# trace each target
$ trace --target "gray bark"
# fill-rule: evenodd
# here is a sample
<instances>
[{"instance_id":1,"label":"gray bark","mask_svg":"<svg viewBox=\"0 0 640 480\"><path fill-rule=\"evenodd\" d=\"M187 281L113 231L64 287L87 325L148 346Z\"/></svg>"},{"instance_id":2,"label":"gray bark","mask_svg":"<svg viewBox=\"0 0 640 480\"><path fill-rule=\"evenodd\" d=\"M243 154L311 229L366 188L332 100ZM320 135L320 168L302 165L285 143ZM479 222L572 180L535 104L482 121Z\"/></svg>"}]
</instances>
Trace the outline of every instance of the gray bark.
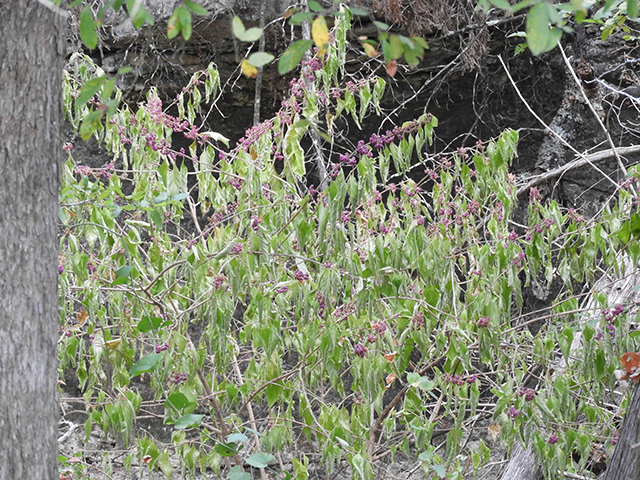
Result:
<instances>
[{"instance_id":1,"label":"gray bark","mask_svg":"<svg viewBox=\"0 0 640 480\"><path fill-rule=\"evenodd\" d=\"M58 320L57 295L57 259L58 251L56 227L61 149L62 90L61 85L65 46L64 28L66 21L62 11L50 2L39 2L35 0L4 0L0 7L0 480L38 479L47 480L57 478L57 426L58 422L56 341Z\"/></svg>"},{"instance_id":2,"label":"gray bark","mask_svg":"<svg viewBox=\"0 0 640 480\"><path fill-rule=\"evenodd\" d=\"M612 459L606 470L604 480L633 480L640 479L640 395L637 387L629 410L626 415L614 454Z\"/></svg>"}]
</instances>

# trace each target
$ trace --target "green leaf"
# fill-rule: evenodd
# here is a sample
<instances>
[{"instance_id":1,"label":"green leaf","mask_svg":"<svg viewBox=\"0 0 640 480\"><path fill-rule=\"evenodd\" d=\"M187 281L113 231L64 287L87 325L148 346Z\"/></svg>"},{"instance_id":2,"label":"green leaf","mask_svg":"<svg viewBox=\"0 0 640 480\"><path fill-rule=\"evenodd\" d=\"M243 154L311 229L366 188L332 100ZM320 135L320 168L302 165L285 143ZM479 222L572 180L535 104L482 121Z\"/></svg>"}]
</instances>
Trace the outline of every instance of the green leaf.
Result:
<instances>
[{"instance_id":1,"label":"green leaf","mask_svg":"<svg viewBox=\"0 0 640 480\"><path fill-rule=\"evenodd\" d=\"M309 9L315 12L321 12L323 9L321 5L317 2L314 0L308 0L307 4Z\"/></svg>"},{"instance_id":2,"label":"green leaf","mask_svg":"<svg viewBox=\"0 0 640 480\"><path fill-rule=\"evenodd\" d=\"M143 373L146 373L154 370L156 366L162 359L162 354L149 354L139 359L129 372L130 378L132 378Z\"/></svg>"},{"instance_id":3,"label":"green leaf","mask_svg":"<svg viewBox=\"0 0 640 480\"><path fill-rule=\"evenodd\" d=\"M84 118L80 128L80 134L82 139L86 141L90 139L93 134L101 125L101 120L104 114L103 110L96 110L98 111L93 111L86 115Z\"/></svg>"},{"instance_id":4,"label":"green leaf","mask_svg":"<svg viewBox=\"0 0 640 480\"><path fill-rule=\"evenodd\" d=\"M556 24L559 15L555 7L547 3L540 3L531 8L527 15L526 26L527 41L532 53L536 55L552 50L557 44L562 35L562 30L550 24Z\"/></svg>"},{"instance_id":5,"label":"green leaf","mask_svg":"<svg viewBox=\"0 0 640 480\"><path fill-rule=\"evenodd\" d=\"M306 51L314 44L313 40L298 40L291 45L282 55L278 64L278 70L281 75L293 70L300 62Z\"/></svg>"},{"instance_id":6,"label":"green leaf","mask_svg":"<svg viewBox=\"0 0 640 480\"><path fill-rule=\"evenodd\" d=\"M271 54L266 52L254 52L247 59L250 64L257 68L261 67L273 61L275 57Z\"/></svg>"},{"instance_id":7,"label":"green leaf","mask_svg":"<svg viewBox=\"0 0 640 480\"><path fill-rule=\"evenodd\" d=\"M142 0L127 0L127 9L131 20L135 28L138 29L143 26L145 22L153 26L153 18L146 9L143 4Z\"/></svg>"},{"instance_id":8,"label":"green leaf","mask_svg":"<svg viewBox=\"0 0 640 480\"><path fill-rule=\"evenodd\" d=\"M179 392L176 392L169 396L165 402L165 406L172 407L179 411L183 407L189 402L188 398L183 394Z\"/></svg>"},{"instance_id":9,"label":"green leaf","mask_svg":"<svg viewBox=\"0 0 640 480\"><path fill-rule=\"evenodd\" d=\"M172 478L173 467L170 460L168 450L165 449L162 453L158 459L157 463L163 473L168 479Z\"/></svg>"},{"instance_id":10,"label":"green leaf","mask_svg":"<svg viewBox=\"0 0 640 480\"><path fill-rule=\"evenodd\" d=\"M273 461L275 458L272 454L264 453L260 452L252 455L245 460L248 464L256 468L263 468L267 467L269 463Z\"/></svg>"},{"instance_id":11,"label":"green leaf","mask_svg":"<svg viewBox=\"0 0 640 480\"><path fill-rule=\"evenodd\" d=\"M175 10L171 16L168 21L167 30L167 35L168 39L172 39L176 37L181 31L181 26L180 21L178 15Z\"/></svg>"},{"instance_id":12,"label":"green leaf","mask_svg":"<svg viewBox=\"0 0 640 480\"><path fill-rule=\"evenodd\" d=\"M603 350L598 348L596 351L595 361L594 361L596 369L596 376L597 380L601 380L605 375L605 370L606 362L605 355Z\"/></svg>"},{"instance_id":13,"label":"green leaf","mask_svg":"<svg viewBox=\"0 0 640 480\"><path fill-rule=\"evenodd\" d=\"M446 473L446 469L441 465L429 465L429 468L433 470L439 477L444 479L447 475Z\"/></svg>"},{"instance_id":14,"label":"green leaf","mask_svg":"<svg viewBox=\"0 0 640 480\"><path fill-rule=\"evenodd\" d=\"M93 78L87 81L83 86L78 96L75 101L75 106L78 107L86 103L102 88L103 84L107 81L107 77L104 75L99 77Z\"/></svg>"},{"instance_id":15,"label":"green leaf","mask_svg":"<svg viewBox=\"0 0 640 480\"><path fill-rule=\"evenodd\" d=\"M388 24L378 21L373 21L374 25L380 30L384 32L388 31L390 28Z\"/></svg>"},{"instance_id":16,"label":"green leaf","mask_svg":"<svg viewBox=\"0 0 640 480\"><path fill-rule=\"evenodd\" d=\"M627 10L627 16L630 18L634 18L638 17L638 11L639 9L638 4L638 0L626 0Z\"/></svg>"},{"instance_id":17,"label":"green leaf","mask_svg":"<svg viewBox=\"0 0 640 480\"><path fill-rule=\"evenodd\" d=\"M116 271L116 278L112 283L112 285L117 285L124 284L126 283L129 276L130 275L133 268L132 266L124 266L122 267Z\"/></svg>"},{"instance_id":18,"label":"green leaf","mask_svg":"<svg viewBox=\"0 0 640 480\"><path fill-rule=\"evenodd\" d=\"M226 441L229 443L242 443L247 442L248 438L245 434L239 433L234 433L227 436Z\"/></svg>"},{"instance_id":19,"label":"green leaf","mask_svg":"<svg viewBox=\"0 0 640 480\"><path fill-rule=\"evenodd\" d=\"M262 35L262 29L257 27L251 28L246 30L242 21L237 15L232 20L232 31L235 36L240 40L246 42L253 42L258 40Z\"/></svg>"},{"instance_id":20,"label":"green leaf","mask_svg":"<svg viewBox=\"0 0 640 480\"><path fill-rule=\"evenodd\" d=\"M138 323L137 328L139 332L144 333L148 332L152 330L157 330L160 326L162 322L162 319L157 317L150 317L146 316Z\"/></svg>"},{"instance_id":21,"label":"green leaf","mask_svg":"<svg viewBox=\"0 0 640 480\"><path fill-rule=\"evenodd\" d=\"M92 50L96 48L98 42L97 27L93 18L93 15L91 11L91 6L85 6L80 15L79 28L82 41L88 48Z\"/></svg>"},{"instance_id":22,"label":"green leaf","mask_svg":"<svg viewBox=\"0 0 640 480\"><path fill-rule=\"evenodd\" d=\"M185 40L189 40L191 36L192 32L192 21L191 14L188 9L184 6L179 6L174 12L178 17L181 28L182 35Z\"/></svg>"},{"instance_id":23,"label":"green leaf","mask_svg":"<svg viewBox=\"0 0 640 480\"><path fill-rule=\"evenodd\" d=\"M508 11L511 9L511 6L507 0L490 0L491 3L495 6L503 10Z\"/></svg>"},{"instance_id":24,"label":"green leaf","mask_svg":"<svg viewBox=\"0 0 640 480\"><path fill-rule=\"evenodd\" d=\"M121 67L117 72L118 75L123 75L132 71L132 67L128 66L124 67Z\"/></svg>"},{"instance_id":25,"label":"green leaf","mask_svg":"<svg viewBox=\"0 0 640 480\"><path fill-rule=\"evenodd\" d=\"M204 16L208 14L208 11L203 7L197 3L191 0L185 0L185 4L187 8L197 15Z\"/></svg>"},{"instance_id":26,"label":"green leaf","mask_svg":"<svg viewBox=\"0 0 640 480\"><path fill-rule=\"evenodd\" d=\"M309 21L314 18L315 15L311 12L298 12L291 17L290 22L291 24L296 25L300 24L304 21Z\"/></svg>"},{"instance_id":27,"label":"green leaf","mask_svg":"<svg viewBox=\"0 0 640 480\"><path fill-rule=\"evenodd\" d=\"M219 443L215 445L214 450L215 452L224 457L234 456L237 452L237 445L234 443L222 444L224 443Z\"/></svg>"},{"instance_id":28,"label":"green leaf","mask_svg":"<svg viewBox=\"0 0 640 480\"><path fill-rule=\"evenodd\" d=\"M251 480L251 476L248 472L243 472L240 466L236 465L237 466L232 467L229 472L227 476L228 480Z\"/></svg>"},{"instance_id":29,"label":"green leaf","mask_svg":"<svg viewBox=\"0 0 640 480\"><path fill-rule=\"evenodd\" d=\"M133 269L133 267L131 266L124 266L122 267L116 271L116 278L124 278L128 277Z\"/></svg>"},{"instance_id":30,"label":"green leaf","mask_svg":"<svg viewBox=\"0 0 640 480\"><path fill-rule=\"evenodd\" d=\"M353 7L349 9L353 15L360 16L365 16L369 14L370 13L366 10L361 8Z\"/></svg>"},{"instance_id":31,"label":"green leaf","mask_svg":"<svg viewBox=\"0 0 640 480\"><path fill-rule=\"evenodd\" d=\"M188 414L179 418L176 422L174 428L178 430L195 427L199 426L204 416L205 415L199 414Z\"/></svg>"}]
</instances>

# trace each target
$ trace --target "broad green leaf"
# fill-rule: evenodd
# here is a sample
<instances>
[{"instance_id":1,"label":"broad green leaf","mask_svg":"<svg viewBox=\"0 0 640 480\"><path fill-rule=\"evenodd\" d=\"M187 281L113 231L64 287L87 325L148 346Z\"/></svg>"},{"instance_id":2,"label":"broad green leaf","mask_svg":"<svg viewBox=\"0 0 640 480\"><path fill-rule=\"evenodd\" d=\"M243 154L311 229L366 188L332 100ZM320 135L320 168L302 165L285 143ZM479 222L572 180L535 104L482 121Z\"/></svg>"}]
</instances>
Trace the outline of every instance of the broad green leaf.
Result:
<instances>
[{"instance_id":1,"label":"broad green leaf","mask_svg":"<svg viewBox=\"0 0 640 480\"><path fill-rule=\"evenodd\" d=\"M226 441L229 443L242 443L247 442L248 438L245 434L239 433L234 433L227 436Z\"/></svg>"},{"instance_id":2,"label":"broad green leaf","mask_svg":"<svg viewBox=\"0 0 640 480\"><path fill-rule=\"evenodd\" d=\"M85 6L80 15L79 28L82 41L88 48L92 50L96 48L98 42L97 27L93 18L91 7L88 5Z\"/></svg>"},{"instance_id":3,"label":"broad green leaf","mask_svg":"<svg viewBox=\"0 0 640 480\"><path fill-rule=\"evenodd\" d=\"M136 363L131 369L129 373L130 378L132 378L143 373L146 373L154 370L156 366L162 359L162 354L149 354L139 359Z\"/></svg>"},{"instance_id":4,"label":"broad green leaf","mask_svg":"<svg viewBox=\"0 0 640 480\"><path fill-rule=\"evenodd\" d=\"M179 6L174 13L177 14L179 21L182 35L185 40L189 40L191 36L192 32L192 21L191 14L188 9L184 6Z\"/></svg>"},{"instance_id":5,"label":"broad green leaf","mask_svg":"<svg viewBox=\"0 0 640 480\"><path fill-rule=\"evenodd\" d=\"M127 8L129 16L135 28L138 29L144 25L144 23L148 23L149 25L153 25L153 18L145 8L142 0L127 0Z\"/></svg>"},{"instance_id":6,"label":"broad green leaf","mask_svg":"<svg viewBox=\"0 0 640 480\"><path fill-rule=\"evenodd\" d=\"M626 0L627 10L627 16L630 18L634 18L638 17L638 11L639 9L638 4L638 0Z\"/></svg>"},{"instance_id":7,"label":"broad green leaf","mask_svg":"<svg viewBox=\"0 0 640 480\"><path fill-rule=\"evenodd\" d=\"M174 428L178 430L195 427L199 426L204 416L200 414L188 414L179 418L176 422Z\"/></svg>"},{"instance_id":8,"label":"broad green leaf","mask_svg":"<svg viewBox=\"0 0 640 480\"><path fill-rule=\"evenodd\" d=\"M157 330L160 326L162 322L162 319L157 317L150 317L146 316L141 319L142 320L138 323L137 328L139 332L144 333L148 332L152 330Z\"/></svg>"},{"instance_id":9,"label":"broad green leaf","mask_svg":"<svg viewBox=\"0 0 640 480\"><path fill-rule=\"evenodd\" d=\"M555 21L559 14L554 6L544 2L533 6L527 15L526 24L527 43L533 54L536 55L552 50L557 44L562 35L562 30L554 26Z\"/></svg>"},{"instance_id":10,"label":"broad green leaf","mask_svg":"<svg viewBox=\"0 0 640 480\"><path fill-rule=\"evenodd\" d=\"M269 463L275 460L274 456L270 454L261 452L252 455L245 460L248 464L256 468L263 468L267 467Z\"/></svg>"},{"instance_id":11,"label":"broad green leaf","mask_svg":"<svg viewBox=\"0 0 640 480\"><path fill-rule=\"evenodd\" d=\"M311 12L298 12L291 17L290 22L291 24L296 25L300 24L304 21L309 21L314 18L315 15Z\"/></svg>"},{"instance_id":12,"label":"broad green leaf","mask_svg":"<svg viewBox=\"0 0 640 480\"><path fill-rule=\"evenodd\" d=\"M182 28L180 22L177 12L174 12L171 16L168 21L167 30L167 38L171 39L175 38L180 33Z\"/></svg>"},{"instance_id":13,"label":"broad green leaf","mask_svg":"<svg viewBox=\"0 0 640 480\"><path fill-rule=\"evenodd\" d=\"M243 472L240 466L236 465L237 466L232 467L229 472L227 478L229 480L251 480L251 474L247 472Z\"/></svg>"},{"instance_id":14,"label":"broad green leaf","mask_svg":"<svg viewBox=\"0 0 640 480\"><path fill-rule=\"evenodd\" d=\"M291 45L282 55L278 64L278 70L281 75L287 73L295 68L300 62L306 51L314 44L313 40L298 40Z\"/></svg>"},{"instance_id":15,"label":"broad green leaf","mask_svg":"<svg viewBox=\"0 0 640 480\"><path fill-rule=\"evenodd\" d=\"M388 24L379 21L375 21L373 22L378 29L384 32L388 31L390 28Z\"/></svg>"},{"instance_id":16,"label":"broad green leaf","mask_svg":"<svg viewBox=\"0 0 640 480\"><path fill-rule=\"evenodd\" d=\"M90 100L102 87L105 82L107 81L107 77L103 75L99 77L93 78L87 81L83 86L78 96L75 101L76 108L77 107L84 104Z\"/></svg>"},{"instance_id":17,"label":"broad green leaf","mask_svg":"<svg viewBox=\"0 0 640 480\"><path fill-rule=\"evenodd\" d=\"M232 20L232 31L234 35L240 40L244 42L252 42L256 41L261 37L263 32L261 28L255 27L249 29L245 29L244 25L241 19L236 15Z\"/></svg>"},{"instance_id":18,"label":"broad green leaf","mask_svg":"<svg viewBox=\"0 0 640 480\"><path fill-rule=\"evenodd\" d=\"M257 68L261 67L273 61L275 57L271 54L266 52L254 52L247 59L250 64Z\"/></svg>"},{"instance_id":19,"label":"broad green leaf","mask_svg":"<svg viewBox=\"0 0 640 480\"><path fill-rule=\"evenodd\" d=\"M225 444L221 443L215 444L214 450L223 457L227 457L232 456L236 454L238 450L237 448L237 444L233 443L229 443Z\"/></svg>"},{"instance_id":20,"label":"broad green leaf","mask_svg":"<svg viewBox=\"0 0 640 480\"><path fill-rule=\"evenodd\" d=\"M309 9L315 12L321 12L323 9L321 5L317 2L314 0L308 0L307 4Z\"/></svg>"},{"instance_id":21,"label":"broad green leaf","mask_svg":"<svg viewBox=\"0 0 640 480\"><path fill-rule=\"evenodd\" d=\"M509 11L511 8L511 6L507 0L489 0L493 5L497 7L506 11Z\"/></svg>"},{"instance_id":22,"label":"broad green leaf","mask_svg":"<svg viewBox=\"0 0 640 480\"><path fill-rule=\"evenodd\" d=\"M116 278L112 283L112 285L119 285L127 283L129 275L130 275L133 268L132 266L124 266L122 267L116 271Z\"/></svg>"},{"instance_id":23,"label":"broad green leaf","mask_svg":"<svg viewBox=\"0 0 640 480\"><path fill-rule=\"evenodd\" d=\"M191 0L185 0L185 4L189 10L190 10L197 15L204 16L208 15L208 11L203 7L197 3Z\"/></svg>"},{"instance_id":24,"label":"broad green leaf","mask_svg":"<svg viewBox=\"0 0 640 480\"><path fill-rule=\"evenodd\" d=\"M159 457L157 462L164 475L169 479L172 478L173 468L169 457L169 453L166 448Z\"/></svg>"}]
</instances>

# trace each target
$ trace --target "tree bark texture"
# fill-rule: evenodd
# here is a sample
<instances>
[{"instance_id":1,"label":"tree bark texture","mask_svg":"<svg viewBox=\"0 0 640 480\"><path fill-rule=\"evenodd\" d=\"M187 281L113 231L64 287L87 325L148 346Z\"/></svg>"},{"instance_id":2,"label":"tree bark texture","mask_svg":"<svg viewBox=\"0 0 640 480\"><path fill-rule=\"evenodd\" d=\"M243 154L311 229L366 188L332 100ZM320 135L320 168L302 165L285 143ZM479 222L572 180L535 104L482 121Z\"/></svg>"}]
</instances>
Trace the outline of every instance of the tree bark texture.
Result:
<instances>
[{"instance_id":1,"label":"tree bark texture","mask_svg":"<svg viewBox=\"0 0 640 480\"><path fill-rule=\"evenodd\" d=\"M58 250L56 229L60 167L61 163L62 71L64 65L66 17L35 0L2 0L0 6L0 480L38 479L47 480L57 478L57 431L58 420L56 347L58 319L57 296L57 260Z\"/></svg>"},{"instance_id":2,"label":"tree bark texture","mask_svg":"<svg viewBox=\"0 0 640 480\"><path fill-rule=\"evenodd\" d=\"M640 479L640 400L639 387L636 387L635 393L631 404L624 421L612 460L608 466L605 475L604 480L636 480Z\"/></svg>"}]
</instances>

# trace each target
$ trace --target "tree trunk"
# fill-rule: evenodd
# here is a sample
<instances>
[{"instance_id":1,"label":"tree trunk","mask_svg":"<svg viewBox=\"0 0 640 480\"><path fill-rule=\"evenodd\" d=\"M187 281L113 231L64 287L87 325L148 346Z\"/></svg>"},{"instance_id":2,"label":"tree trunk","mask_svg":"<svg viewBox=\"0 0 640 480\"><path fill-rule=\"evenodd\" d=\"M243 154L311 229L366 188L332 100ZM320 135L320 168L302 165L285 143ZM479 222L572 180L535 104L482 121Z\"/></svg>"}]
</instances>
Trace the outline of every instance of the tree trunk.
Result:
<instances>
[{"instance_id":1,"label":"tree trunk","mask_svg":"<svg viewBox=\"0 0 640 480\"><path fill-rule=\"evenodd\" d=\"M3 0L0 4L0 345L0 479L57 479L57 432L58 414L56 374L57 370L56 344L58 319L57 296L57 260L58 250L56 229L61 148L62 92L61 86L65 47L65 18L62 11L48 1L49 8L35 0Z\"/></svg>"},{"instance_id":2,"label":"tree trunk","mask_svg":"<svg viewBox=\"0 0 640 480\"><path fill-rule=\"evenodd\" d=\"M616 448L612 459L606 470L604 480L635 480L640 479L640 398L639 389L637 387L630 407L626 415Z\"/></svg>"}]
</instances>

